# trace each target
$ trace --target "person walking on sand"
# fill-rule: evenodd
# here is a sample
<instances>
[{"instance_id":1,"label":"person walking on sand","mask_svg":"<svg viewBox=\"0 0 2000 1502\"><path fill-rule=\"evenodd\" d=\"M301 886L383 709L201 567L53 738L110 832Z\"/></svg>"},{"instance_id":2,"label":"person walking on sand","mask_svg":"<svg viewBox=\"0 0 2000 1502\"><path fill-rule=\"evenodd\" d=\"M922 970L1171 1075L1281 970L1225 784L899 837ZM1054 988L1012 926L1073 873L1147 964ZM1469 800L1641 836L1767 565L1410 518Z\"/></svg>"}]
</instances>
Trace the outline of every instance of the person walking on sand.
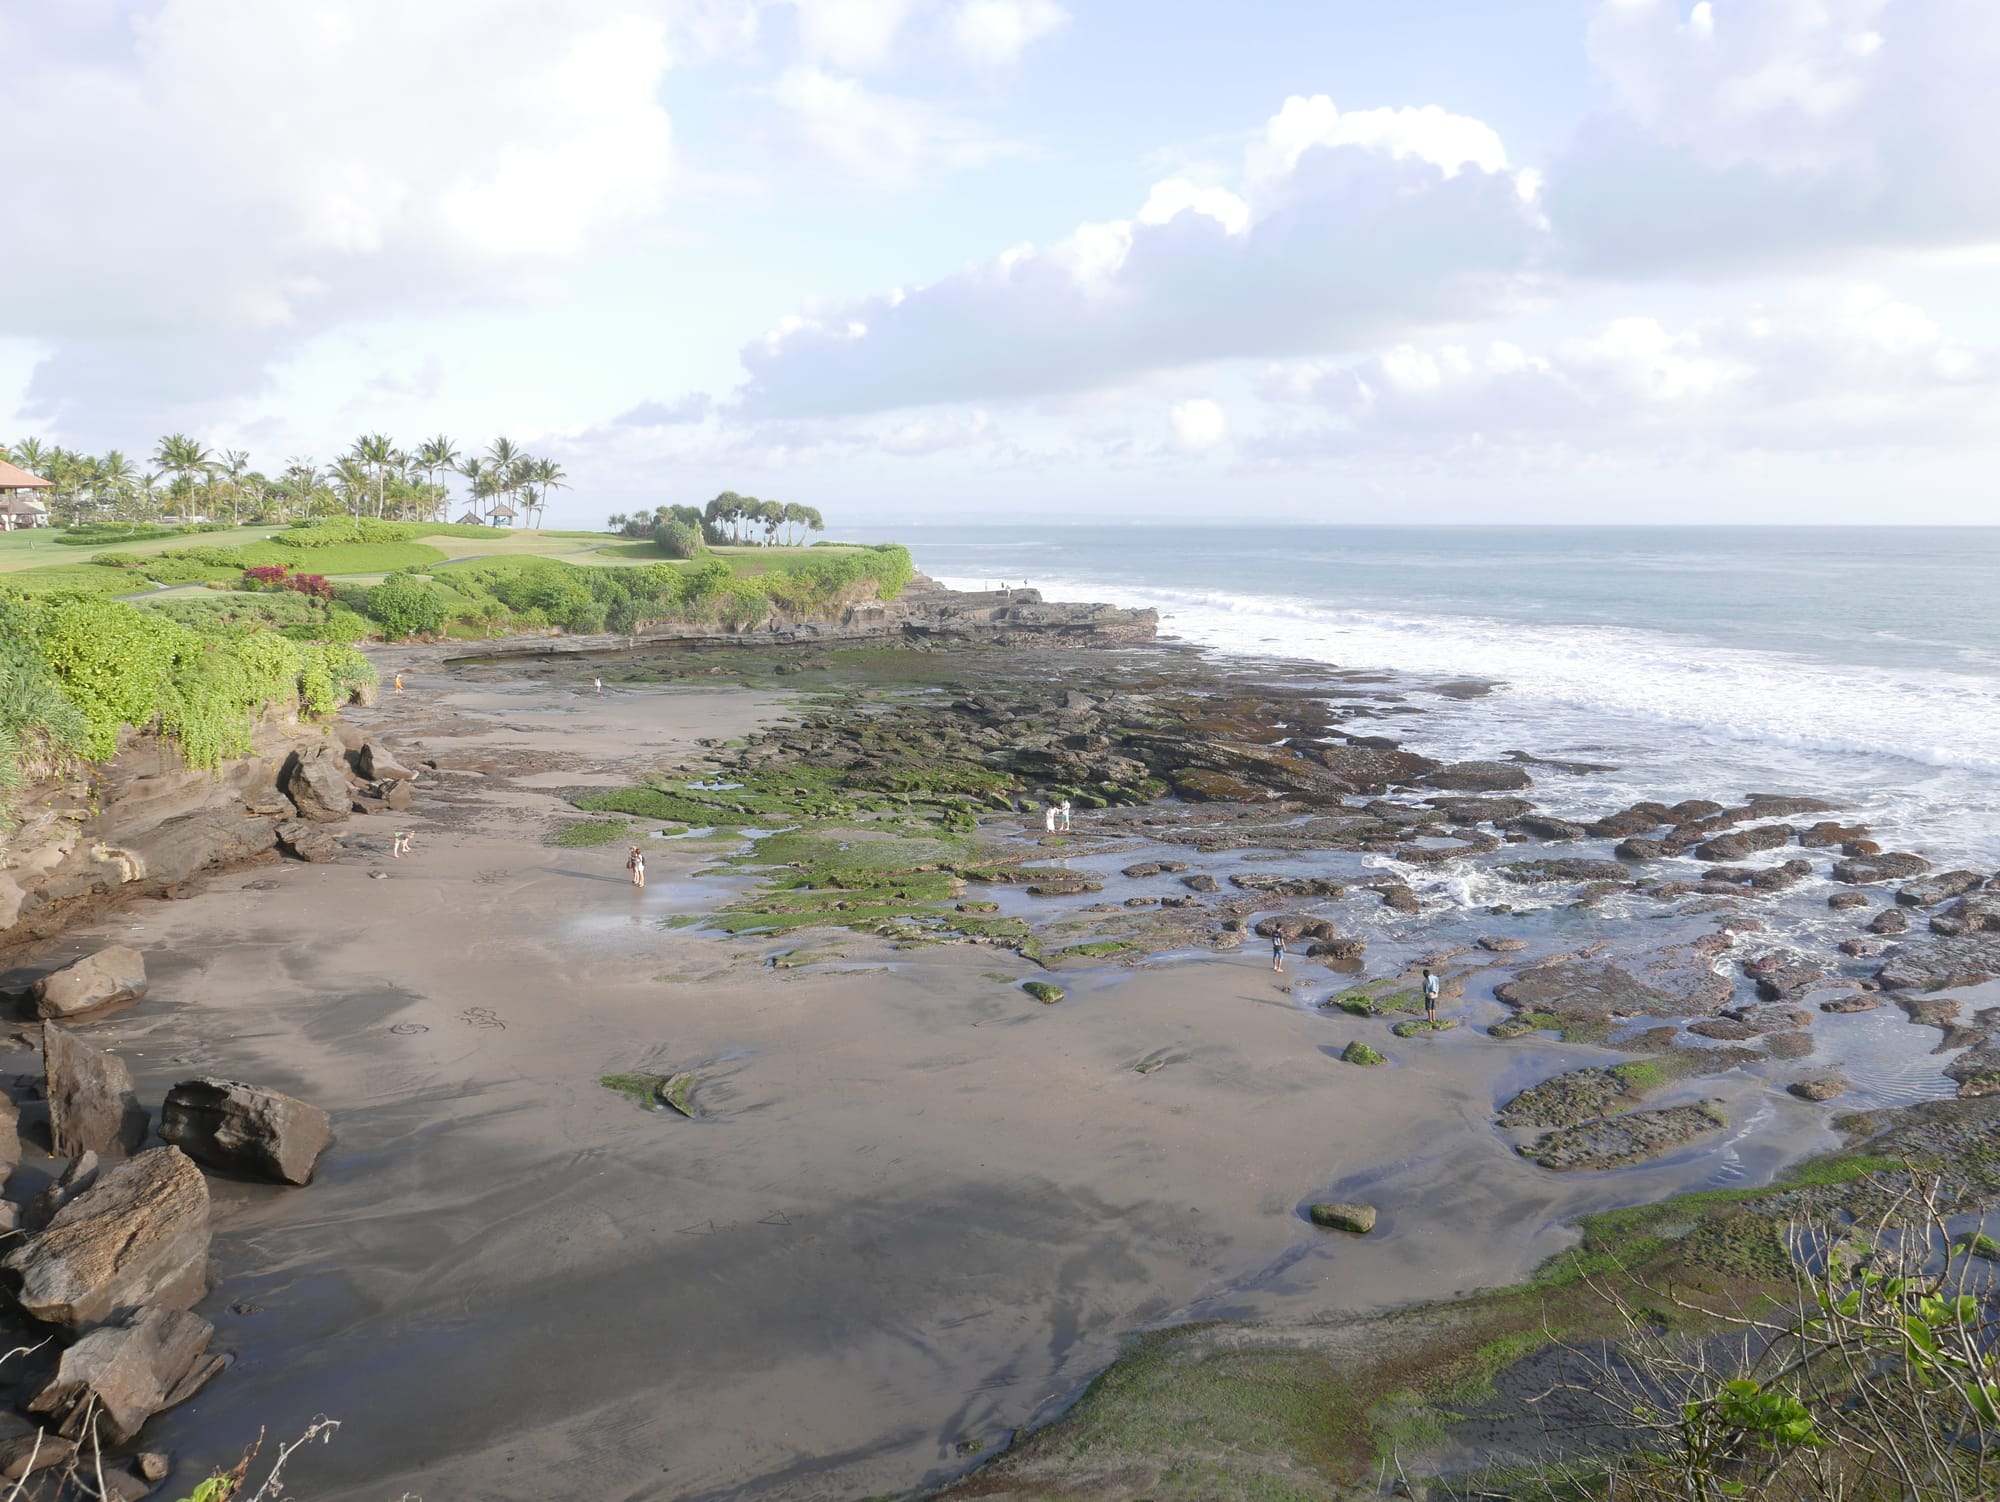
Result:
<instances>
[{"instance_id":1,"label":"person walking on sand","mask_svg":"<svg viewBox=\"0 0 2000 1502\"><path fill-rule=\"evenodd\" d=\"M1286 952L1286 941L1282 931L1273 934L1272 945L1272 968L1275 973L1283 973L1283 964Z\"/></svg>"},{"instance_id":2,"label":"person walking on sand","mask_svg":"<svg viewBox=\"0 0 2000 1502\"><path fill-rule=\"evenodd\" d=\"M1427 966L1423 971L1423 993L1426 1021L1434 1026L1437 1021L1436 1009L1441 990L1440 980Z\"/></svg>"},{"instance_id":3,"label":"person walking on sand","mask_svg":"<svg viewBox=\"0 0 2000 1502\"><path fill-rule=\"evenodd\" d=\"M645 857L641 847L635 846L630 848L626 865L631 874L632 885L636 888L643 888L645 884Z\"/></svg>"},{"instance_id":4,"label":"person walking on sand","mask_svg":"<svg viewBox=\"0 0 2000 1502\"><path fill-rule=\"evenodd\" d=\"M1071 832L1071 820L1072 806L1070 800L1066 799L1060 804L1060 828L1062 832Z\"/></svg>"},{"instance_id":5,"label":"person walking on sand","mask_svg":"<svg viewBox=\"0 0 2000 1502\"><path fill-rule=\"evenodd\" d=\"M403 690L403 682L401 674L397 673L394 677L394 691L400 694Z\"/></svg>"},{"instance_id":6,"label":"person walking on sand","mask_svg":"<svg viewBox=\"0 0 2000 1502\"><path fill-rule=\"evenodd\" d=\"M398 829L392 833L392 857L399 858L409 851L412 835L411 831Z\"/></svg>"}]
</instances>

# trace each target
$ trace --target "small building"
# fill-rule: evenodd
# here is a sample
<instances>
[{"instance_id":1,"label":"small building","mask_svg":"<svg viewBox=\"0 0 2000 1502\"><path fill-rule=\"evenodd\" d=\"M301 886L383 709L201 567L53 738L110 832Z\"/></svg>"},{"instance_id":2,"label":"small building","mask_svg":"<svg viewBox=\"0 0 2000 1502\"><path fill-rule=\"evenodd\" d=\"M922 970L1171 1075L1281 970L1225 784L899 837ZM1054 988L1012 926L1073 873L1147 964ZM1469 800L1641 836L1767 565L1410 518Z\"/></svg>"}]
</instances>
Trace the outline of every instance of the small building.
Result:
<instances>
[{"instance_id":1,"label":"small building","mask_svg":"<svg viewBox=\"0 0 2000 1502\"><path fill-rule=\"evenodd\" d=\"M458 520L456 525L485 525L485 520L475 509L468 509Z\"/></svg>"},{"instance_id":2,"label":"small building","mask_svg":"<svg viewBox=\"0 0 2000 1502\"><path fill-rule=\"evenodd\" d=\"M51 481L32 474L0 458L0 531L11 531L27 527L45 527L50 525L49 507L34 492L54 489Z\"/></svg>"},{"instance_id":3,"label":"small building","mask_svg":"<svg viewBox=\"0 0 2000 1502\"><path fill-rule=\"evenodd\" d=\"M489 524L495 526L513 526L518 514L514 508L503 502L493 507L488 516Z\"/></svg>"}]
</instances>

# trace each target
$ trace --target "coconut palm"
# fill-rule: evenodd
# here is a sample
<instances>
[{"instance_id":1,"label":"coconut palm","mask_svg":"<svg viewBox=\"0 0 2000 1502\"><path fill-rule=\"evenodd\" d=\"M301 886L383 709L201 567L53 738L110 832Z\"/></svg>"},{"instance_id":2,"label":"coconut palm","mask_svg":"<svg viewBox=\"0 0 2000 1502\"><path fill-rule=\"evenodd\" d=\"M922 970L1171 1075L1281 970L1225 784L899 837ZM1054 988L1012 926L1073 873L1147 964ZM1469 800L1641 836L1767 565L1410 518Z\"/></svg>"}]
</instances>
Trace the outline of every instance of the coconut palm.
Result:
<instances>
[{"instance_id":1,"label":"coconut palm","mask_svg":"<svg viewBox=\"0 0 2000 1502\"><path fill-rule=\"evenodd\" d=\"M176 477L173 494L177 500L183 522L187 516L187 503L193 492L195 474L207 475L214 455L196 440L184 434L174 434L161 438L154 457L160 468Z\"/></svg>"},{"instance_id":2,"label":"coconut palm","mask_svg":"<svg viewBox=\"0 0 2000 1502\"><path fill-rule=\"evenodd\" d=\"M47 460L47 451L38 439L31 437L22 440L15 444L12 451L14 462L27 471L40 475Z\"/></svg>"},{"instance_id":3,"label":"coconut palm","mask_svg":"<svg viewBox=\"0 0 2000 1502\"><path fill-rule=\"evenodd\" d=\"M566 473L558 462L547 458L537 458L529 461L530 480L534 490L534 498L531 504L535 516L531 525L539 527L541 523L541 514L545 506L547 493L550 489L567 488Z\"/></svg>"},{"instance_id":4,"label":"coconut palm","mask_svg":"<svg viewBox=\"0 0 2000 1502\"><path fill-rule=\"evenodd\" d=\"M364 466L371 472L374 483L376 516L382 516L386 475L394 460L395 450L392 440L384 433L363 434L355 440L349 456Z\"/></svg>"},{"instance_id":5,"label":"coconut palm","mask_svg":"<svg viewBox=\"0 0 2000 1502\"><path fill-rule=\"evenodd\" d=\"M451 438L440 434L420 444L416 452L416 464L426 471L436 495L433 499L434 514L439 519L445 519L448 513L449 497L439 478L440 472L455 471L460 455Z\"/></svg>"}]
</instances>

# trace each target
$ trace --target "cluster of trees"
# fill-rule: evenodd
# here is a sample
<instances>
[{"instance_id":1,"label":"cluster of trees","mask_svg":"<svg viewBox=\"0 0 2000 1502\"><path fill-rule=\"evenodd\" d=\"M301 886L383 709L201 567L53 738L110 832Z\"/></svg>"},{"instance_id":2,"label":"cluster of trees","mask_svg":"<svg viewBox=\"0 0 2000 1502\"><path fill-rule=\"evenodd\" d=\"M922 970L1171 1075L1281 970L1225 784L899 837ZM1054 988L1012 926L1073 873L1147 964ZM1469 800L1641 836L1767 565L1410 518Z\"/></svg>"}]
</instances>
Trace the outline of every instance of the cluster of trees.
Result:
<instances>
[{"instance_id":1,"label":"cluster of trees","mask_svg":"<svg viewBox=\"0 0 2000 1502\"><path fill-rule=\"evenodd\" d=\"M804 534L824 531L823 515L812 506L759 500L727 490L700 508L689 505L661 505L650 513L613 513L607 520L611 531L633 538L653 537L673 557L691 557L700 545L797 545ZM685 528L693 534L696 546L681 552L662 537L663 530ZM671 534L677 544L682 539L676 530Z\"/></svg>"},{"instance_id":2,"label":"cluster of trees","mask_svg":"<svg viewBox=\"0 0 2000 1502\"><path fill-rule=\"evenodd\" d=\"M370 433L357 438L349 450L325 466L310 457L292 458L275 477L253 467L244 450L212 450L185 433L164 436L148 460L135 461L116 449L96 456L28 439L0 447L0 456L53 483L44 495L54 522L71 524L206 519L282 520L341 515L406 520L448 520L453 505L448 480L463 479L467 512L476 521L500 526L524 515L528 525L539 525L549 491L566 487L567 477L559 462L529 454L505 437L495 439L482 453L464 453L443 434L404 450L387 435Z\"/></svg>"}]
</instances>

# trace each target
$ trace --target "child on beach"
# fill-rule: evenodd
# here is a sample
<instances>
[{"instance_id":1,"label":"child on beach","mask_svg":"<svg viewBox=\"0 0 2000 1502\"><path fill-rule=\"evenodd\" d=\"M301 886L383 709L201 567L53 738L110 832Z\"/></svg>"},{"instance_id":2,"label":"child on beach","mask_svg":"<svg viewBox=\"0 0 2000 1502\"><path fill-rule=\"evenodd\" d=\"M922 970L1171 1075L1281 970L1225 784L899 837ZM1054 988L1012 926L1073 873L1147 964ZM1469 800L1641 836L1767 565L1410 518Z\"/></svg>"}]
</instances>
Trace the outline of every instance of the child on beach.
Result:
<instances>
[{"instance_id":1,"label":"child on beach","mask_svg":"<svg viewBox=\"0 0 2000 1502\"><path fill-rule=\"evenodd\" d=\"M645 858L642 848L634 845L630 850L626 864L627 869L631 872L632 884L637 888L643 888L645 884Z\"/></svg>"},{"instance_id":2,"label":"child on beach","mask_svg":"<svg viewBox=\"0 0 2000 1502\"><path fill-rule=\"evenodd\" d=\"M1286 952L1286 941L1283 933L1275 933L1272 940L1272 968L1274 972L1282 973L1284 960Z\"/></svg>"},{"instance_id":3,"label":"child on beach","mask_svg":"<svg viewBox=\"0 0 2000 1502\"><path fill-rule=\"evenodd\" d=\"M392 836L392 857L399 858L409 851L412 833L406 830L395 830Z\"/></svg>"},{"instance_id":4,"label":"child on beach","mask_svg":"<svg viewBox=\"0 0 2000 1502\"><path fill-rule=\"evenodd\" d=\"M1436 1010L1441 988L1438 977L1427 967L1423 971L1423 990L1426 1020L1434 1025L1437 1021Z\"/></svg>"}]
</instances>

